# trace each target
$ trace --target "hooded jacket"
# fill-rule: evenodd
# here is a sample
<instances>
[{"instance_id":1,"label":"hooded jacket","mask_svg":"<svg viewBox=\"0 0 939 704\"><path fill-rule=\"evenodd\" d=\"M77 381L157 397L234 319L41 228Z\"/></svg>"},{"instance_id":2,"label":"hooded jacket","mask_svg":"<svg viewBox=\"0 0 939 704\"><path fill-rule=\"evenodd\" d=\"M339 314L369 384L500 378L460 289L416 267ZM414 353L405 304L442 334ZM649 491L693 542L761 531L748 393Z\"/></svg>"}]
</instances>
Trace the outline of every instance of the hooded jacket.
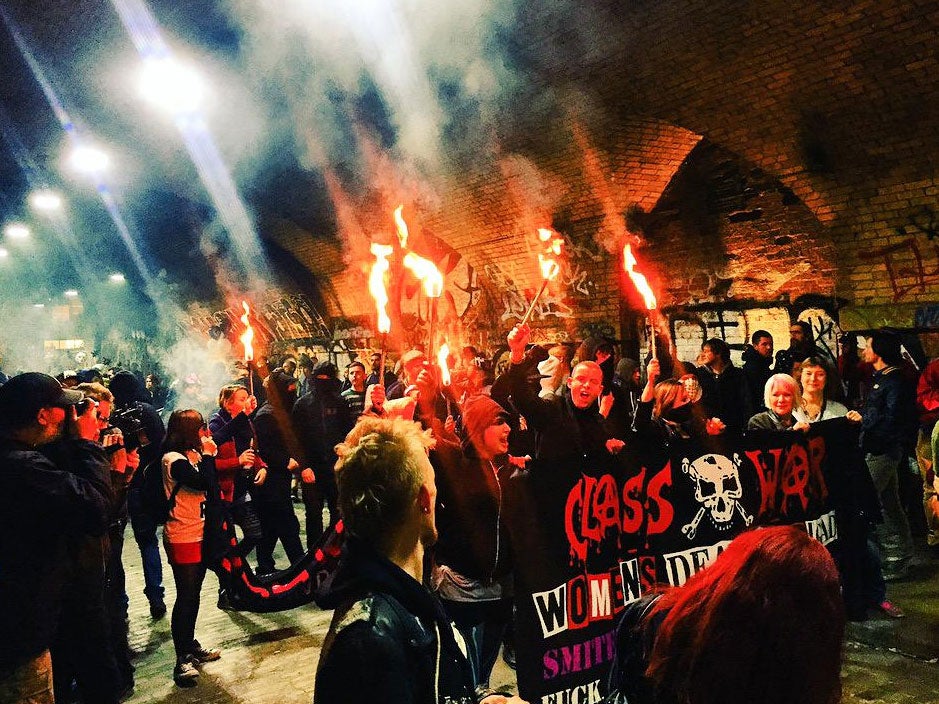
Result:
<instances>
[{"instance_id":1,"label":"hooded jacket","mask_svg":"<svg viewBox=\"0 0 939 704\"><path fill-rule=\"evenodd\" d=\"M332 703L361 704L384 701L400 704L476 704L472 674L462 639L450 622L439 601L416 580L365 544L350 536L338 569L320 591L317 603L324 609L335 609L319 661L314 690L314 704Z\"/></svg>"},{"instance_id":2,"label":"hooded jacket","mask_svg":"<svg viewBox=\"0 0 939 704\"><path fill-rule=\"evenodd\" d=\"M290 460L300 454L290 414L296 399L297 380L282 370L274 370L265 382L267 389L267 400L257 411L253 420L257 441L257 450L262 459L267 465L268 473L265 482L261 485L252 487L252 497L257 500L268 502L290 502L291 481L294 474L288 468Z\"/></svg>"},{"instance_id":3,"label":"hooded jacket","mask_svg":"<svg viewBox=\"0 0 939 704\"><path fill-rule=\"evenodd\" d=\"M332 473L337 458L334 449L335 445L342 442L355 423L347 404L340 394L340 382L335 377L325 378L314 376L310 393L299 398L293 407L292 416L302 457L296 458L303 467L310 467L318 477Z\"/></svg>"},{"instance_id":4,"label":"hooded jacket","mask_svg":"<svg viewBox=\"0 0 939 704\"><path fill-rule=\"evenodd\" d=\"M638 362L628 358L622 358L617 364L610 389L604 388L604 394L608 392L613 394L614 401L613 406L607 419L607 426L614 436L625 441L632 435L635 416L642 390L633 380L634 373L638 367Z\"/></svg>"},{"instance_id":5,"label":"hooded jacket","mask_svg":"<svg viewBox=\"0 0 939 704\"><path fill-rule=\"evenodd\" d=\"M140 465L141 469L161 458L161 447L165 434L165 426L159 414L151 403L152 397L143 384L129 371L119 371L113 376L108 386L114 397L113 413L132 408L136 408L144 432L149 443L139 448ZM132 483L137 488L144 472L137 472L133 477L138 480Z\"/></svg>"},{"instance_id":6,"label":"hooded jacket","mask_svg":"<svg viewBox=\"0 0 939 704\"><path fill-rule=\"evenodd\" d=\"M726 424L727 432L741 433L745 430L749 419L753 414L751 407L751 395L748 388L746 376L740 368L730 364L724 368L720 374L716 374L707 366L697 367L694 372L701 386L702 392L701 403L708 417L717 417Z\"/></svg>"}]
</instances>

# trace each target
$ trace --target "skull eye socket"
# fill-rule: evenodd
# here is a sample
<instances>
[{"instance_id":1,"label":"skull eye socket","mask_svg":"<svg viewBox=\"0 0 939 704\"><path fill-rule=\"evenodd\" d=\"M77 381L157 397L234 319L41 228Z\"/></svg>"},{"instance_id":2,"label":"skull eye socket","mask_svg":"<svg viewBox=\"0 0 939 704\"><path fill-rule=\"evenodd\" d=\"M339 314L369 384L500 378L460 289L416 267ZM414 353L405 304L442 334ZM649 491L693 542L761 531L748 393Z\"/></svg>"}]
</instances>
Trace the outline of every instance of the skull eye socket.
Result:
<instances>
[{"instance_id":1,"label":"skull eye socket","mask_svg":"<svg viewBox=\"0 0 939 704\"><path fill-rule=\"evenodd\" d=\"M728 477L724 477L722 482L723 492L736 492L739 488L739 484L735 476L730 476Z\"/></svg>"},{"instance_id":2,"label":"skull eye socket","mask_svg":"<svg viewBox=\"0 0 939 704\"><path fill-rule=\"evenodd\" d=\"M717 490L716 483L707 480L702 478L698 481L700 481L700 492L703 497L709 497L717 494Z\"/></svg>"}]
</instances>

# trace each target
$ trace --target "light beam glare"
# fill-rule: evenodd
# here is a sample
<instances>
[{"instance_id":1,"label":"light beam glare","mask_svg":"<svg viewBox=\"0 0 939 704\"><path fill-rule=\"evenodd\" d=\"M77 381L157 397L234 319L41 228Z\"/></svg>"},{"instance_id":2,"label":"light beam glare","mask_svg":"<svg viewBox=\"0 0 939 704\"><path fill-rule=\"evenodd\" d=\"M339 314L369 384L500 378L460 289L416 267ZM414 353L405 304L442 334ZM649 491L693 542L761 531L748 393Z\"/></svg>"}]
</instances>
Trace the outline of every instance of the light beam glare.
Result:
<instances>
[{"instance_id":1,"label":"light beam glare","mask_svg":"<svg viewBox=\"0 0 939 704\"><path fill-rule=\"evenodd\" d=\"M12 17L0 5L0 15L48 101L75 150L88 147L61 101L30 50ZM96 188L124 243L143 281L148 296L157 304L162 298L157 292L154 279L136 244L111 192L103 178L101 171L95 172Z\"/></svg>"},{"instance_id":2,"label":"light beam glare","mask_svg":"<svg viewBox=\"0 0 939 704\"><path fill-rule=\"evenodd\" d=\"M201 111L197 107L187 110L175 109L175 124L223 226L228 233L237 262L252 288L261 288L271 277L252 218L249 214L211 134ZM111 0L113 5L143 61L175 61L171 50L162 37L158 23L143 0Z\"/></svg>"}]
</instances>

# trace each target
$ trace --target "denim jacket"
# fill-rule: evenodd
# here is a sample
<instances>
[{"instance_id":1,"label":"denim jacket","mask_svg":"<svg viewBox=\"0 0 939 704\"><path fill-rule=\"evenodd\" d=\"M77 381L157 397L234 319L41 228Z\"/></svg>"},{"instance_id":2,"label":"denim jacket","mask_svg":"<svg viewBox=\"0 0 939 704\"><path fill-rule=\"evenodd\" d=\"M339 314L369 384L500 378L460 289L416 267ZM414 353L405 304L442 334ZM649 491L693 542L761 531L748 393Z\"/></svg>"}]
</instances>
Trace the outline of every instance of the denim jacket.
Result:
<instances>
[{"instance_id":1,"label":"denim jacket","mask_svg":"<svg viewBox=\"0 0 939 704\"><path fill-rule=\"evenodd\" d=\"M915 399L913 388L904 376L902 370L896 367L888 367L873 373L872 386L862 412L862 447L865 452L878 455L887 454L898 457L912 440L916 419Z\"/></svg>"}]
</instances>

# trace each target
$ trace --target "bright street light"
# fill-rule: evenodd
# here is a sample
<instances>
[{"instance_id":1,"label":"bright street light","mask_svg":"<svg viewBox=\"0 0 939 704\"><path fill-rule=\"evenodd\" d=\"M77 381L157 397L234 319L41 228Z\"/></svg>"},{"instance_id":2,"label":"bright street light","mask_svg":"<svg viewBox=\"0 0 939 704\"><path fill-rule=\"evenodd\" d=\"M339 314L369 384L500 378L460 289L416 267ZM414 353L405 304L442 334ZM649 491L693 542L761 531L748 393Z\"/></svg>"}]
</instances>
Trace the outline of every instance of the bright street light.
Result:
<instances>
[{"instance_id":1,"label":"bright street light","mask_svg":"<svg viewBox=\"0 0 939 704\"><path fill-rule=\"evenodd\" d=\"M125 276L121 273L113 273L108 276L110 282L115 283L125 283Z\"/></svg>"},{"instance_id":2,"label":"bright street light","mask_svg":"<svg viewBox=\"0 0 939 704\"><path fill-rule=\"evenodd\" d=\"M65 291L63 295L68 298L73 298L78 297L79 294L77 290L73 289L70 289Z\"/></svg>"},{"instance_id":3,"label":"bright street light","mask_svg":"<svg viewBox=\"0 0 939 704\"><path fill-rule=\"evenodd\" d=\"M5 236L11 239L15 239L20 240L28 238L30 235L30 230L24 223L9 223L4 229Z\"/></svg>"},{"instance_id":4,"label":"bright street light","mask_svg":"<svg viewBox=\"0 0 939 704\"><path fill-rule=\"evenodd\" d=\"M29 199L30 205L37 210L45 212L52 212L60 209L62 205L62 198L56 193L48 189L41 189L30 194Z\"/></svg>"},{"instance_id":5,"label":"bright street light","mask_svg":"<svg viewBox=\"0 0 939 704\"><path fill-rule=\"evenodd\" d=\"M191 113L197 110L201 104L204 92L204 82L195 70L169 56L145 59L143 68L140 74L139 89L142 96L150 103L174 115Z\"/></svg>"},{"instance_id":6,"label":"bright street light","mask_svg":"<svg viewBox=\"0 0 939 704\"><path fill-rule=\"evenodd\" d=\"M9 255L9 251L4 248L0 248L0 259L4 259L8 257Z\"/></svg>"},{"instance_id":7,"label":"bright street light","mask_svg":"<svg viewBox=\"0 0 939 704\"><path fill-rule=\"evenodd\" d=\"M45 304L43 303L35 303L37 304L33 304L33 307L38 309L42 309L45 308Z\"/></svg>"},{"instance_id":8,"label":"bright street light","mask_svg":"<svg viewBox=\"0 0 939 704\"><path fill-rule=\"evenodd\" d=\"M74 148L69 158L71 166L77 171L91 175L95 175L107 169L110 162L109 156L99 149L91 146L79 146Z\"/></svg>"}]
</instances>

